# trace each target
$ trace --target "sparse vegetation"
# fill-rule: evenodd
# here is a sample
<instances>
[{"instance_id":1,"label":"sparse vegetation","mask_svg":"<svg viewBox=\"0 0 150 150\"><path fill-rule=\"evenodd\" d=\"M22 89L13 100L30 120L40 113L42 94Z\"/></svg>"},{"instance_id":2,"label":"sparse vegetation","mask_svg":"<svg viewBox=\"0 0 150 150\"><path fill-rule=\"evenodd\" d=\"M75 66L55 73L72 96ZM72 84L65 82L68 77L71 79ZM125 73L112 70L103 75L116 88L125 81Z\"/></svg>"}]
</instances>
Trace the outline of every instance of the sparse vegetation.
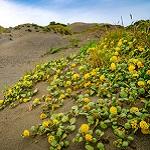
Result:
<instances>
[{"instance_id":1,"label":"sparse vegetation","mask_svg":"<svg viewBox=\"0 0 150 150\"><path fill-rule=\"evenodd\" d=\"M0 100L0 109L4 109L6 106L15 107L20 104L23 103L31 102L31 109L41 106L42 112L39 117L41 119L41 123L37 125L33 125L30 129L25 129L22 134L23 138L34 137L38 135L46 135L50 146L49 150L64 149L74 144L72 143L81 143L81 148L89 150L99 149L100 150L111 149L113 146L121 149L131 148L134 138L140 133L148 135L150 134L150 56L150 33L147 29L147 22L145 28L141 20L142 27L138 28L139 23L136 23L128 28L116 29L115 31L109 32L97 43L92 42L82 48L81 49L80 54L61 59L36 66L34 70L24 76L13 86L4 91L4 100ZM39 82L47 82L48 84L47 90L48 94L41 97L36 97L38 90L33 87ZM71 106L62 112L61 110L67 103L71 103ZM55 48L50 49L50 53L54 53L60 50L62 48ZM61 25L55 25L55 23L50 23L49 28L55 26L56 28ZM107 138L109 134L113 134L113 138Z\"/></svg>"},{"instance_id":2,"label":"sparse vegetation","mask_svg":"<svg viewBox=\"0 0 150 150\"><path fill-rule=\"evenodd\" d=\"M43 31L50 32L48 31L53 31L54 33L58 33L62 34L67 35L71 34L71 32L67 26L59 23L51 23L43 29L45 30Z\"/></svg>"},{"instance_id":3,"label":"sparse vegetation","mask_svg":"<svg viewBox=\"0 0 150 150\"><path fill-rule=\"evenodd\" d=\"M2 33L6 32L6 29L4 27L0 26L0 33Z\"/></svg>"}]
</instances>

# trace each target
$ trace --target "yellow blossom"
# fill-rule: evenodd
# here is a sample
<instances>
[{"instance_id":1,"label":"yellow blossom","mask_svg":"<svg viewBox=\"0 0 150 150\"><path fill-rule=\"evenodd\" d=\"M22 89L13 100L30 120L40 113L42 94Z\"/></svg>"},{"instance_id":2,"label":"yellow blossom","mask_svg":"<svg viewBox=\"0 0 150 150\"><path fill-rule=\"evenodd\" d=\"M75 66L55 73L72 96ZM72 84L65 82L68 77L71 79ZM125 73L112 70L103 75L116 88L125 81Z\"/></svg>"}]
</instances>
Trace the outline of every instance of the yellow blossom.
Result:
<instances>
[{"instance_id":1,"label":"yellow blossom","mask_svg":"<svg viewBox=\"0 0 150 150\"><path fill-rule=\"evenodd\" d=\"M150 70L147 70L146 74L150 75Z\"/></svg>"},{"instance_id":2,"label":"yellow blossom","mask_svg":"<svg viewBox=\"0 0 150 150\"><path fill-rule=\"evenodd\" d=\"M67 88L66 91L68 94L71 94L72 90L71 88Z\"/></svg>"},{"instance_id":3,"label":"yellow blossom","mask_svg":"<svg viewBox=\"0 0 150 150\"><path fill-rule=\"evenodd\" d=\"M127 43L129 41L125 40L124 39L123 43Z\"/></svg>"},{"instance_id":4,"label":"yellow blossom","mask_svg":"<svg viewBox=\"0 0 150 150\"><path fill-rule=\"evenodd\" d=\"M116 64L115 63L111 63L110 69L113 71L116 70Z\"/></svg>"},{"instance_id":5,"label":"yellow blossom","mask_svg":"<svg viewBox=\"0 0 150 150\"><path fill-rule=\"evenodd\" d=\"M107 45L104 45L103 48L106 49L107 47Z\"/></svg>"},{"instance_id":6,"label":"yellow blossom","mask_svg":"<svg viewBox=\"0 0 150 150\"><path fill-rule=\"evenodd\" d=\"M118 57L116 56L112 56L110 59L111 62L117 62L118 61Z\"/></svg>"},{"instance_id":7,"label":"yellow blossom","mask_svg":"<svg viewBox=\"0 0 150 150\"><path fill-rule=\"evenodd\" d=\"M81 108L85 111L89 111L91 109L89 105L85 105Z\"/></svg>"},{"instance_id":8,"label":"yellow blossom","mask_svg":"<svg viewBox=\"0 0 150 150\"><path fill-rule=\"evenodd\" d=\"M148 129L149 127L150 126L146 123L148 122L142 121L140 123L140 128L143 129Z\"/></svg>"},{"instance_id":9,"label":"yellow blossom","mask_svg":"<svg viewBox=\"0 0 150 150\"><path fill-rule=\"evenodd\" d=\"M59 123L60 122L56 119L53 119L53 124L55 124L55 125Z\"/></svg>"},{"instance_id":10,"label":"yellow blossom","mask_svg":"<svg viewBox=\"0 0 150 150\"><path fill-rule=\"evenodd\" d=\"M135 66L132 64L130 64L128 68L129 72L133 72L135 70Z\"/></svg>"},{"instance_id":11,"label":"yellow blossom","mask_svg":"<svg viewBox=\"0 0 150 150\"><path fill-rule=\"evenodd\" d=\"M120 47L116 47L115 50L116 51L120 51L122 49Z\"/></svg>"},{"instance_id":12,"label":"yellow blossom","mask_svg":"<svg viewBox=\"0 0 150 150\"><path fill-rule=\"evenodd\" d=\"M73 73L72 79L75 80L79 79L80 75L76 73L74 75Z\"/></svg>"},{"instance_id":13,"label":"yellow blossom","mask_svg":"<svg viewBox=\"0 0 150 150\"><path fill-rule=\"evenodd\" d=\"M135 120L133 120L130 122L133 129L137 128L138 127L137 124L137 120L133 119Z\"/></svg>"},{"instance_id":14,"label":"yellow blossom","mask_svg":"<svg viewBox=\"0 0 150 150\"><path fill-rule=\"evenodd\" d=\"M33 104L40 104L40 99L39 98L35 98L33 101Z\"/></svg>"},{"instance_id":15,"label":"yellow blossom","mask_svg":"<svg viewBox=\"0 0 150 150\"><path fill-rule=\"evenodd\" d=\"M144 51L144 48L140 46L139 45L138 49L140 52Z\"/></svg>"},{"instance_id":16,"label":"yellow blossom","mask_svg":"<svg viewBox=\"0 0 150 150\"><path fill-rule=\"evenodd\" d=\"M76 64L74 63L70 65L72 66L70 67L76 67Z\"/></svg>"},{"instance_id":17,"label":"yellow blossom","mask_svg":"<svg viewBox=\"0 0 150 150\"><path fill-rule=\"evenodd\" d=\"M24 130L22 135L24 136L22 137L29 137L30 135L30 134L29 130Z\"/></svg>"},{"instance_id":18,"label":"yellow blossom","mask_svg":"<svg viewBox=\"0 0 150 150\"><path fill-rule=\"evenodd\" d=\"M120 39L117 45L119 46L117 47L121 47L122 45L122 39Z\"/></svg>"},{"instance_id":19,"label":"yellow blossom","mask_svg":"<svg viewBox=\"0 0 150 150\"><path fill-rule=\"evenodd\" d=\"M87 124L82 124L80 127L80 132L83 133L87 133L89 130L89 125Z\"/></svg>"},{"instance_id":20,"label":"yellow blossom","mask_svg":"<svg viewBox=\"0 0 150 150\"><path fill-rule=\"evenodd\" d=\"M86 79L90 78L90 74L88 73L86 74L85 74L83 78Z\"/></svg>"},{"instance_id":21,"label":"yellow blossom","mask_svg":"<svg viewBox=\"0 0 150 150\"><path fill-rule=\"evenodd\" d=\"M44 127L48 127L51 123L51 121L49 120L45 121L43 121L42 126Z\"/></svg>"},{"instance_id":22,"label":"yellow blossom","mask_svg":"<svg viewBox=\"0 0 150 150\"><path fill-rule=\"evenodd\" d=\"M116 56L120 55L119 54L117 51L113 54Z\"/></svg>"},{"instance_id":23,"label":"yellow blossom","mask_svg":"<svg viewBox=\"0 0 150 150\"><path fill-rule=\"evenodd\" d=\"M71 85L73 83L70 81L66 81L65 85L66 87Z\"/></svg>"},{"instance_id":24,"label":"yellow blossom","mask_svg":"<svg viewBox=\"0 0 150 150\"><path fill-rule=\"evenodd\" d=\"M144 134L150 134L150 130L148 129L142 129L141 127L141 132Z\"/></svg>"},{"instance_id":25,"label":"yellow blossom","mask_svg":"<svg viewBox=\"0 0 150 150\"><path fill-rule=\"evenodd\" d=\"M150 80L148 80L147 83L148 84L150 85Z\"/></svg>"},{"instance_id":26,"label":"yellow blossom","mask_svg":"<svg viewBox=\"0 0 150 150\"><path fill-rule=\"evenodd\" d=\"M95 76L97 73L95 69L93 69L90 74L93 76Z\"/></svg>"},{"instance_id":27,"label":"yellow blossom","mask_svg":"<svg viewBox=\"0 0 150 150\"><path fill-rule=\"evenodd\" d=\"M138 61L137 64L138 68L144 67L144 66L141 61Z\"/></svg>"},{"instance_id":28,"label":"yellow blossom","mask_svg":"<svg viewBox=\"0 0 150 150\"><path fill-rule=\"evenodd\" d=\"M88 82L84 84L84 87L88 87L91 83L89 80Z\"/></svg>"},{"instance_id":29,"label":"yellow blossom","mask_svg":"<svg viewBox=\"0 0 150 150\"><path fill-rule=\"evenodd\" d=\"M54 139L55 141L55 137L51 135L49 135L48 138L48 143L52 144L51 143Z\"/></svg>"},{"instance_id":30,"label":"yellow blossom","mask_svg":"<svg viewBox=\"0 0 150 150\"><path fill-rule=\"evenodd\" d=\"M145 86L145 82L143 81L138 81L138 86L142 87Z\"/></svg>"},{"instance_id":31,"label":"yellow blossom","mask_svg":"<svg viewBox=\"0 0 150 150\"><path fill-rule=\"evenodd\" d=\"M85 103L89 103L91 100L88 98L83 98L83 100Z\"/></svg>"},{"instance_id":32,"label":"yellow blossom","mask_svg":"<svg viewBox=\"0 0 150 150\"><path fill-rule=\"evenodd\" d=\"M139 74L135 71L136 72L131 75L134 77L139 77Z\"/></svg>"},{"instance_id":33,"label":"yellow blossom","mask_svg":"<svg viewBox=\"0 0 150 150\"><path fill-rule=\"evenodd\" d=\"M61 94L59 98L60 99L64 99L66 97L65 94Z\"/></svg>"},{"instance_id":34,"label":"yellow blossom","mask_svg":"<svg viewBox=\"0 0 150 150\"><path fill-rule=\"evenodd\" d=\"M130 109L130 113L134 113L139 112L139 109L136 107L131 107Z\"/></svg>"},{"instance_id":35,"label":"yellow blossom","mask_svg":"<svg viewBox=\"0 0 150 150\"><path fill-rule=\"evenodd\" d=\"M101 82L105 81L105 75L101 75L100 77L100 81L103 81Z\"/></svg>"},{"instance_id":36,"label":"yellow blossom","mask_svg":"<svg viewBox=\"0 0 150 150\"><path fill-rule=\"evenodd\" d=\"M113 106L110 108L110 112L112 115L116 115L117 113L117 108Z\"/></svg>"},{"instance_id":37,"label":"yellow blossom","mask_svg":"<svg viewBox=\"0 0 150 150\"><path fill-rule=\"evenodd\" d=\"M61 70L59 69L55 71L57 72L55 73L60 74L61 72Z\"/></svg>"},{"instance_id":38,"label":"yellow blossom","mask_svg":"<svg viewBox=\"0 0 150 150\"><path fill-rule=\"evenodd\" d=\"M91 141L92 141L93 136L89 134L86 134L85 136L85 140L90 142Z\"/></svg>"},{"instance_id":39,"label":"yellow blossom","mask_svg":"<svg viewBox=\"0 0 150 150\"><path fill-rule=\"evenodd\" d=\"M41 113L40 115L40 119L44 119L48 117L47 116L45 113Z\"/></svg>"},{"instance_id":40,"label":"yellow blossom","mask_svg":"<svg viewBox=\"0 0 150 150\"><path fill-rule=\"evenodd\" d=\"M130 58L132 59L129 59L129 62L134 64L135 66L139 60L134 58Z\"/></svg>"},{"instance_id":41,"label":"yellow blossom","mask_svg":"<svg viewBox=\"0 0 150 150\"><path fill-rule=\"evenodd\" d=\"M0 100L0 104L1 106L4 102L4 100Z\"/></svg>"},{"instance_id":42,"label":"yellow blossom","mask_svg":"<svg viewBox=\"0 0 150 150\"><path fill-rule=\"evenodd\" d=\"M53 99L49 96L48 95L45 99L45 102L48 102L52 100Z\"/></svg>"}]
</instances>

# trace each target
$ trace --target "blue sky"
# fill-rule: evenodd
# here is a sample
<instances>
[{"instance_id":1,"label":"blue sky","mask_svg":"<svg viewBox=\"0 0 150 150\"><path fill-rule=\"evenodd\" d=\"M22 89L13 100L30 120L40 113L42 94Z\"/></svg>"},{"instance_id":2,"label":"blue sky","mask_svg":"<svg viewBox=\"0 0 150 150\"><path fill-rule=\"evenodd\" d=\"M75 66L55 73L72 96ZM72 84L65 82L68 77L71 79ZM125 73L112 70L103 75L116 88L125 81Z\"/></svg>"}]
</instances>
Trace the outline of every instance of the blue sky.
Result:
<instances>
[{"instance_id":1,"label":"blue sky","mask_svg":"<svg viewBox=\"0 0 150 150\"><path fill-rule=\"evenodd\" d=\"M133 20L135 21L141 19L150 19L150 0L0 0L0 25L7 27L10 26L15 26L15 25L29 22L30 23L36 23L42 25L47 25L50 21L63 22L61 23L83 22L91 22L106 23L117 24L121 17L122 15L124 22L124 24L127 25L131 23L130 14L134 15L133 16Z\"/></svg>"}]
</instances>

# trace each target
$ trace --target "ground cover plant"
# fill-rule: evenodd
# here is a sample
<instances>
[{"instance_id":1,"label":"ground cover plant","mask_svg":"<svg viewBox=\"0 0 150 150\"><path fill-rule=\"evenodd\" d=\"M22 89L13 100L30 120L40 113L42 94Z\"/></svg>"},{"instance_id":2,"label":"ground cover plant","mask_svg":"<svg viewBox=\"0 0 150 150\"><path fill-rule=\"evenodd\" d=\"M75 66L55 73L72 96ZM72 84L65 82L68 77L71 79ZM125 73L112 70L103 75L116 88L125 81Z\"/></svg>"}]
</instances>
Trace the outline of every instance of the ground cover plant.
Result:
<instances>
[{"instance_id":1,"label":"ground cover plant","mask_svg":"<svg viewBox=\"0 0 150 150\"><path fill-rule=\"evenodd\" d=\"M33 71L28 73L24 76L13 86L4 91L4 100L0 100L0 109L3 109L8 106L13 108L22 103L32 102L32 109L36 109L36 107L41 107L42 111L39 117L41 119L41 123L37 125L33 125L30 129L25 129L22 133L23 138L34 137L38 135L46 135L50 150L65 149L75 143L81 144L83 149L92 150L97 149L101 150L108 149L108 145L112 142L114 147L121 149L132 148L131 145L134 140L135 134L141 133L144 135L150 135L150 40L150 35L149 30L137 29L136 23L130 30L126 29L118 29L109 33L96 44L95 43L81 49L81 53L77 55L73 55L69 57L39 65L37 65ZM39 90L34 88L38 82L47 82L48 84L47 90L48 94L41 97L35 97ZM111 132L113 135L113 139L108 139L106 136L107 132ZM70 107L62 112L61 109L68 103L70 103Z\"/></svg>"}]
</instances>

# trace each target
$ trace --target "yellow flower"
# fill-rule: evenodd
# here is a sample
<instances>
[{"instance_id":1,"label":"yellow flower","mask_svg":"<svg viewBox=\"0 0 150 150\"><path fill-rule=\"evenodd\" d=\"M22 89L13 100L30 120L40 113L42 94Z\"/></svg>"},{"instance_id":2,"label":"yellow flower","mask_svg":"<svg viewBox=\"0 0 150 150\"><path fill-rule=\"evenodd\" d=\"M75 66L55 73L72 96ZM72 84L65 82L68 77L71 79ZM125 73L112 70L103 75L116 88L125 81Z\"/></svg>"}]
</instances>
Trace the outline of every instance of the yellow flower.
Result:
<instances>
[{"instance_id":1,"label":"yellow flower","mask_svg":"<svg viewBox=\"0 0 150 150\"><path fill-rule=\"evenodd\" d=\"M51 121L49 120L45 121L42 123L43 128L44 127L48 127L50 125Z\"/></svg>"},{"instance_id":2,"label":"yellow flower","mask_svg":"<svg viewBox=\"0 0 150 150\"><path fill-rule=\"evenodd\" d=\"M115 63L111 63L110 69L113 71L116 70L116 64Z\"/></svg>"},{"instance_id":3,"label":"yellow flower","mask_svg":"<svg viewBox=\"0 0 150 150\"><path fill-rule=\"evenodd\" d=\"M71 88L67 88L66 91L68 94L71 94L72 90Z\"/></svg>"},{"instance_id":4,"label":"yellow flower","mask_svg":"<svg viewBox=\"0 0 150 150\"><path fill-rule=\"evenodd\" d=\"M101 82L105 81L105 75L101 75L100 77L100 81L103 81Z\"/></svg>"},{"instance_id":5,"label":"yellow flower","mask_svg":"<svg viewBox=\"0 0 150 150\"><path fill-rule=\"evenodd\" d=\"M150 80L148 80L147 83L148 84L150 85Z\"/></svg>"},{"instance_id":6,"label":"yellow flower","mask_svg":"<svg viewBox=\"0 0 150 150\"><path fill-rule=\"evenodd\" d=\"M72 66L70 67L76 67L76 64L74 63L70 65Z\"/></svg>"},{"instance_id":7,"label":"yellow flower","mask_svg":"<svg viewBox=\"0 0 150 150\"><path fill-rule=\"evenodd\" d=\"M116 51L120 51L122 49L120 47L116 47L115 50Z\"/></svg>"},{"instance_id":8,"label":"yellow flower","mask_svg":"<svg viewBox=\"0 0 150 150\"><path fill-rule=\"evenodd\" d=\"M89 98L85 98L82 100L86 103L89 103L91 100Z\"/></svg>"},{"instance_id":9,"label":"yellow flower","mask_svg":"<svg viewBox=\"0 0 150 150\"><path fill-rule=\"evenodd\" d=\"M103 48L106 49L107 47L107 45L104 45Z\"/></svg>"},{"instance_id":10,"label":"yellow flower","mask_svg":"<svg viewBox=\"0 0 150 150\"><path fill-rule=\"evenodd\" d=\"M117 62L118 61L118 57L116 56L112 56L110 59L111 62Z\"/></svg>"},{"instance_id":11,"label":"yellow flower","mask_svg":"<svg viewBox=\"0 0 150 150\"><path fill-rule=\"evenodd\" d=\"M89 111L91 109L89 105L85 105L81 108L85 111Z\"/></svg>"},{"instance_id":12,"label":"yellow flower","mask_svg":"<svg viewBox=\"0 0 150 150\"><path fill-rule=\"evenodd\" d=\"M90 78L90 74L88 73L86 74L85 74L83 78L86 79Z\"/></svg>"},{"instance_id":13,"label":"yellow flower","mask_svg":"<svg viewBox=\"0 0 150 150\"><path fill-rule=\"evenodd\" d=\"M137 64L138 68L144 67L144 66L141 61L138 61Z\"/></svg>"},{"instance_id":14,"label":"yellow flower","mask_svg":"<svg viewBox=\"0 0 150 150\"><path fill-rule=\"evenodd\" d=\"M59 97L59 99L64 99L65 98L65 94L61 94Z\"/></svg>"},{"instance_id":15,"label":"yellow flower","mask_svg":"<svg viewBox=\"0 0 150 150\"><path fill-rule=\"evenodd\" d=\"M82 124L80 127L80 132L83 133L87 133L89 130L89 125L87 124Z\"/></svg>"},{"instance_id":16,"label":"yellow flower","mask_svg":"<svg viewBox=\"0 0 150 150\"><path fill-rule=\"evenodd\" d=\"M148 129L149 127L149 126L145 121L141 121L140 124L140 128L143 129Z\"/></svg>"},{"instance_id":17,"label":"yellow flower","mask_svg":"<svg viewBox=\"0 0 150 150\"><path fill-rule=\"evenodd\" d=\"M113 106L110 108L110 112L112 115L116 115L117 113L117 108Z\"/></svg>"},{"instance_id":18,"label":"yellow flower","mask_svg":"<svg viewBox=\"0 0 150 150\"><path fill-rule=\"evenodd\" d=\"M61 72L61 70L59 69L55 71L57 72L55 73L60 74Z\"/></svg>"},{"instance_id":19,"label":"yellow flower","mask_svg":"<svg viewBox=\"0 0 150 150\"><path fill-rule=\"evenodd\" d=\"M89 134L86 134L85 136L85 140L90 142L91 141L92 141L93 136Z\"/></svg>"},{"instance_id":20,"label":"yellow flower","mask_svg":"<svg viewBox=\"0 0 150 150\"><path fill-rule=\"evenodd\" d=\"M142 87L145 86L145 82L143 81L138 81L138 86Z\"/></svg>"},{"instance_id":21,"label":"yellow flower","mask_svg":"<svg viewBox=\"0 0 150 150\"><path fill-rule=\"evenodd\" d=\"M47 116L45 113L41 113L40 115L40 119L44 119L48 117Z\"/></svg>"},{"instance_id":22,"label":"yellow flower","mask_svg":"<svg viewBox=\"0 0 150 150\"><path fill-rule=\"evenodd\" d=\"M70 81L66 81L65 85L66 87L71 85L73 83Z\"/></svg>"},{"instance_id":23,"label":"yellow flower","mask_svg":"<svg viewBox=\"0 0 150 150\"><path fill-rule=\"evenodd\" d=\"M135 71L136 72L131 75L134 77L139 77L139 74Z\"/></svg>"},{"instance_id":24,"label":"yellow flower","mask_svg":"<svg viewBox=\"0 0 150 150\"><path fill-rule=\"evenodd\" d=\"M52 100L53 99L49 96L48 95L45 99L45 102L48 102Z\"/></svg>"},{"instance_id":25,"label":"yellow flower","mask_svg":"<svg viewBox=\"0 0 150 150\"><path fill-rule=\"evenodd\" d=\"M142 129L141 127L141 132L144 134L150 134L150 130L148 129Z\"/></svg>"},{"instance_id":26,"label":"yellow flower","mask_svg":"<svg viewBox=\"0 0 150 150\"><path fill-rule=\"evenodd\" d=\"M0 100L0 104L1 106L4 102L4 100Z\"/></svg>"},{"instance_id":27,"label":"yellow flower","mask_svg":"<svg viewBox=\"0 0 150 150\"><path fill-rule=\"evenodd\" d=\"M124 39L123 43L127 43L129 41L125 40Z\"/></svg>"},{"instance_id":28,"label":"yellow flower","mask_svg":"<svg viewBox=\"0 0 150 150\"><path fill-rule=\"evenodd\" d=\"M122 45L122 39L120 39L117 45L119 46L117 47L121 47Z\"/></svg>"},{"instance_id":29,"label":"yellow flower","mask_svg":"<svg viewBox=\"0 0 150 150\"><path fill-rule=\"evenodd\" d=\"M48 138L48 143L52 144L51 143L54 139L55 141L55 137L51 135L49 135Z\"/></svg>"},{"instance_id":30,"label":"yellow flower","mask_svg":"<svg viewBox=\"0 0 150 150\"><path fill-rule=\"evenodd\" d=\"M147 70L146 74L150 75L150 70Z\"/></svg>"},{"instance_id":31,"label":"yellow flower","mask_svg":"<svg viewBox=\"0 0 150 150\"><path fill-rule=\"evenodd\" d=\"M139 112L139 109L136 107L131 107L130 109L130 113L134 113Z\"/></svg>"},{"instance_id":32,"label":"yellow flower","mask_svg":"<svg viewBox=\"0 0 150 150\"><path fill-rule=\"evenodd\" d=\"M130 122L133 129L137 128L138 127L137 124L137 120L133 119L135 120L133 120Z\"/></svg>"},{"instance_id":33,"label":"yellow flower","mask_svg":"<svg viewBox=\"0 0 150 150\"><path fill-rule=\"evenodd\" d=\"M119 54L117 51L113 54L116 56L120 55Z\"/></svg>"},{"instance_id":34,"label":"yellow flower","mask_svg":"<svg viewBox=\"0 0 150 150\"><path fill-rule=\"evenodd\" d=\"M135 66L132 64L130 64L128 68L129 72L133 72L135 70Z\"/></svg>"},{"instance_id":35,"label":"yellow flower","mask_svg":"<svg viewBox=\"0 0 150 150\"><path fill-rule=\"evenodd\" d=\"M24 130L22 135L24 136L22 137L29 137L30 135L30 134L29 130Z\"/></svg>"},{"instance_id":36,"label":"yellow flower","mask_svg":"<svg viewBox=\"0 0 150 150\"><path fill-rule=\"evenodd\" d=\"M88 87L91 83L89 80L88 82L84 84L84 87Z\"/></svg>"},{"instance_id":37,"label":"yellow flower","mask_svg":"<svg viewBox=\"0 0 150 150\"><path fill-rule=\"evenodd\" d=\"M60 122L56 119L54 119L53 121L53 125L54 123L55 125L59 123Z\"/></svg>"},{"instance_id":38,"label":"yellow flower","mask_svg":"<svg viewBox=\"0 0 150 150\"><path fill-rule=\"evenodd\" d=\"M76 73L72 76L73 81L74 80L75 80L79 79L80 75Z\"/></svg>"},{"instance_id":39,"label":"yellow flower","mask_svg":"<svg viewBox=\"0 0 150 150\"><path fill-rule=\"evenodd\" d=\"M90 74L93 76L95 76L97 73L95 69L93 69Z\"/></svg>"},{"instance_id":40,"label":"yellow flower","mask_svg":"<svg viewBox=\"0 0 150 150\"><path fill-rule=\"evenodd\" d=\"M40 104L40 99L39 98L35 98L33 101L33 104Z\"/></svg>"},{"instance_id":41,"label":"yellow flower","mask_svg":"<svg viewBox=\"0 0 150 150\"><path fill-rule=\"evenodd\" d=\"M140 52L144 51L144 48L140 46L139 45L138 49Z\"/></svg>"}]
</instances>

